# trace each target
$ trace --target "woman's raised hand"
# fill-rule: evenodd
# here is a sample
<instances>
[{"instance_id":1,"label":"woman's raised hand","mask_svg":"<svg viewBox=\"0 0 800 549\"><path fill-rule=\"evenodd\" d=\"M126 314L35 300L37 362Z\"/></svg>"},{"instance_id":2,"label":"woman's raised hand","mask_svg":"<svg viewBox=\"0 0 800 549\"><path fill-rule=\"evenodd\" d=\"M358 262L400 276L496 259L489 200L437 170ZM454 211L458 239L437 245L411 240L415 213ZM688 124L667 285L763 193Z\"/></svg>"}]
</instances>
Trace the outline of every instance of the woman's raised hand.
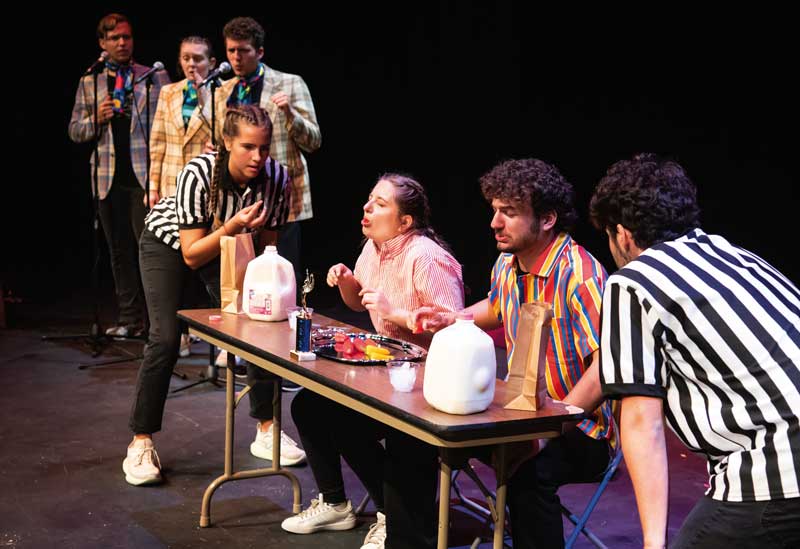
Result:
<instances>
[{"instance_id":1,"label":"woman's raised hand","mask_svg":"<svg viewBox=\"0 0 800 549\"><path fill-rule=\"evenodd\" d=\"M341 263L338 263L330 268L327 274L326 283L331 287L338 286L340 279L353 275L352 271L348 267Z\"/></svg>"}]
</instances>

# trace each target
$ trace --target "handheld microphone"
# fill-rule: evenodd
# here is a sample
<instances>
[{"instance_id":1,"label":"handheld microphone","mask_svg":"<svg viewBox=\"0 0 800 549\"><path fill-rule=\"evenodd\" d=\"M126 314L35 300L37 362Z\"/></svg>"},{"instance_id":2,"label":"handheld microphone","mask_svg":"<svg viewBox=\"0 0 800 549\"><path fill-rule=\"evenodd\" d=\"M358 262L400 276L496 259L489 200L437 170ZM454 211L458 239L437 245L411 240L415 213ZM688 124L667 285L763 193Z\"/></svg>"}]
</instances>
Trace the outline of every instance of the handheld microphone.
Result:
<instances>
[{"instance_id":1,"label":"handheld microphone","mask_svg":"<svg viewBox=\"0 0 800 549\"><path fill-rule=\"evenodd\" d=\"M231 71L232 67L228 62L222 62L218 68L212 71L204 81L198 85L198 89L208 84L218 78L220 75Z\"/></svg>"},{"instance_id":2,"label":"handheld microphone","mask_svg":"<svg viewBox=\"0 0 800 549\"><path fill-rule=\"evenodd\" d=\"M84 75L94 74L94 72L100 72L106 61L109 56L108 51L102 51L98 59L85 71Z\"/></svg>"},{"instance_id":3,"label":"handheld microphone","mask_svg":"<svg viewBox=\"0 0 800 549\"><path fill-rule=\"evenodd\" d=\"M165 69L163 63L159 61L156 61L151 68L146 71L135 80L134 84L137 84L150 77L154 73L160 70Z\"/></svg>"}]
</instances>

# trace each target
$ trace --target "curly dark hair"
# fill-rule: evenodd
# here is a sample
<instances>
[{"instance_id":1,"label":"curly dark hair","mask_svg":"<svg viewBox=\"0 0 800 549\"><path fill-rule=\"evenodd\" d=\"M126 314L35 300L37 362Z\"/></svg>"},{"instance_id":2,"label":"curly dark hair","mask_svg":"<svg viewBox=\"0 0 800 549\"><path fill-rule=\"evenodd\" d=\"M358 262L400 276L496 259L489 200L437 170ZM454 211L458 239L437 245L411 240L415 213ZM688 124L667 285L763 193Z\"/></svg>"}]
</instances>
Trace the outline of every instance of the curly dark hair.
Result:
<instances>
[{"instance_id":1,"label":"curly dark hair","mask_svg":"<svg viewBox=\"0 0 800 549\"><path fill-rule=\"evenodd\" d=\"M631 160L620 161L612 165L597 186L590 203L590 219L597 229L615 234L617 225L621 225L630 231L637 246L643 250L658 243L674 239L699 226L700 210L697 203L696 188L679 163L661 158L651 153L636 154Z\"/></svg>"},{"instance_id":2,"label":"curly dark hair","mask_svg":"<svg viewBox=\"0 0 800 549\"><path fill-rule=\"evenodd\" d=\"M249 40L256 50L263 47L265 35L264 28L254 19L250 17L237 17L227 22L223 29L223 36L225 39L242 40Z\"/></svg>"},{"instance_id":3,"label":"curly dark hair","mask_svg":"<svg viewBox=\"0 0 800 549\"><path fill-rule=\"evenodd\" d=\"M554 227L555 232L569 232L577 220L577 213L574 206L574 192L572 186L555 167L541 160L535 159L505 160L480 178L481 190L485 199L490 203L494 198L518 204L529 204L537 217L551 211L556 213L557 217Z\"/></svg>"}]
</instances>

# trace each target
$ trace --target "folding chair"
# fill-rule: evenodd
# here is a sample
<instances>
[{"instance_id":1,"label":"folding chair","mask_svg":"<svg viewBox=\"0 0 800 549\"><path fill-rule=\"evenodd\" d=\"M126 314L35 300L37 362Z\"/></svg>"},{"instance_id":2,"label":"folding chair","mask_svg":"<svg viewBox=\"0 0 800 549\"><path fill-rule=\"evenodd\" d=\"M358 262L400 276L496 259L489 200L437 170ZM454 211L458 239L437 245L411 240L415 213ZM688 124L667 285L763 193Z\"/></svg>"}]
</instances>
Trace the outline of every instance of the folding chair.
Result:
<instances>
[{"instance_id":1,"label":"folding chair","mask_svg":"<svg viewBox=\"0 0 800 549\"><path fill-rule=\"evenodd\" d=\"M607 549L607 547L586 525L602 494L615 473L622 459L623 455L620 445L618 443L616 453L606 469L598 486L580 517L577 516L562 504L561 507L562 513L575 527L565 543L565 549L571 549L581 533L595 545L598 549Z\"/></svg>"}]
</instances>

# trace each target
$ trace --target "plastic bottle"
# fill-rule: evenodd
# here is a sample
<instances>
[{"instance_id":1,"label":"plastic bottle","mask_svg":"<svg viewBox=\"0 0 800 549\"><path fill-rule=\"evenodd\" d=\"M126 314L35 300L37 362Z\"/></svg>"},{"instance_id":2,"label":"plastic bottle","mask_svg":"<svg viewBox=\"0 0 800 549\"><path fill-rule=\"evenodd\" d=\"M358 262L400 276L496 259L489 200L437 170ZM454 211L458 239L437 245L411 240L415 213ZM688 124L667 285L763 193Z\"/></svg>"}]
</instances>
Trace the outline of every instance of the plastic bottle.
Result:
<instances>
[{"instance_id":1,"label":"plastic bottle","mask_svg":"<svg viewBox=\"0 0 800 549\"><path fill-rule=\"evenodd\" d=\"M423 396L429 404L440 411L453 414L469 414L483 411L488 408L494 397L496 369L495 348L491 337L475 325L471 314L461 313L457 317L455 323L436 333L433 338L426 360L423 387Z\"/></svg>"},{"instance_id":2,"label":"plastic bottle","mask_svg":"<svg viewBox=\"0 0 800 549\"><path fill-rule=\"evenodd\" d=\"M276 246L267 246L263 254L251 260L248 264L244 280L243 310L251 319L266 321L279 321L287 319L286 308L296 305L296 283L293 266L289 261L278 255Z\"/></svg>"}]
</instances>

